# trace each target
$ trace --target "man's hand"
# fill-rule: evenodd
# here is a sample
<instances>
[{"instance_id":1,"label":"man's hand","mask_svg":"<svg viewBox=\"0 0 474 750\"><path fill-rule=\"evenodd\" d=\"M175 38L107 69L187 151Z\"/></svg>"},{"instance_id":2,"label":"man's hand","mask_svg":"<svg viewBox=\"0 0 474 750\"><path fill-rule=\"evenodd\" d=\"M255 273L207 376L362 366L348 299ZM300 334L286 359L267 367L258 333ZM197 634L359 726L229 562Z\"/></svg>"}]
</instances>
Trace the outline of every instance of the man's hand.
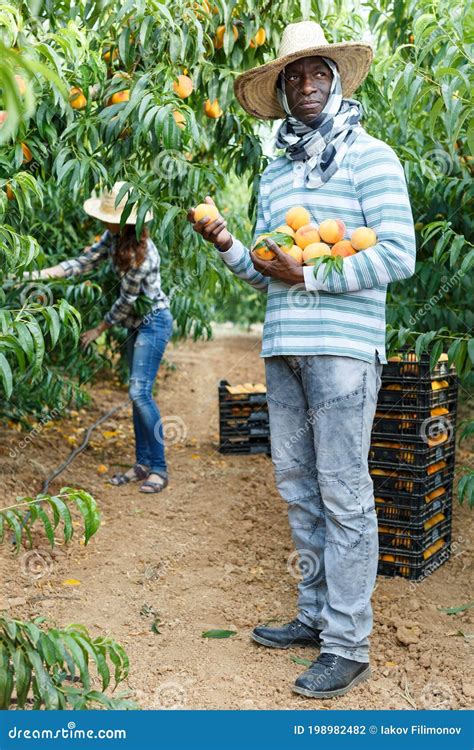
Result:
<instances>
[{"instance_id":1,"label":"man's hand","mask_svg":"<svg viewBox=\"0 0 474 750\"><path fill-rule=\"evenodd\" d=\"M210 242L216 246L222 252L228 250L231 246L233 241L232 236L227 229L227 224L221 215L214 221L209 222L209 217L205 217L199 221L195 223L194 214L194 209L190 208L187 215L187 220L193 224L193 229L198 233L202 235L205 240ZM210 196L206 196L205 203L212 205L216 205Z\"/></svg>"},{"instance_id":2,"label":"man's hand","mask_svg":"<svg viewBox=\"0 0 474 750\"><path fill-rule=\"evenodd\" d=\"M274 252L276 256L273 260L265 261L259 258L252 250L250 255L255 269L265 276L270 276L291 285L300 283L304 283L304 277L303 268L289 255L281 250L279 246L272 240L268 238L264 240L268 248Z\"/></svg>"}]
</instances>

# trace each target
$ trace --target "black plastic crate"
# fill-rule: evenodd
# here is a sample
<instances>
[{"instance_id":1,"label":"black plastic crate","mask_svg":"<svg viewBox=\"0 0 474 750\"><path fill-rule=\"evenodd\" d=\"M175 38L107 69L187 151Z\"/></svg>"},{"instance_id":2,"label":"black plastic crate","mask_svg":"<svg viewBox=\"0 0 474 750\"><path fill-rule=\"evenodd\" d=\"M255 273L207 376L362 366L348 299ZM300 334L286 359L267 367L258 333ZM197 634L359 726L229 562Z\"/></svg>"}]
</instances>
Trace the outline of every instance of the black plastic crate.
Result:
<instances>
[{"instance_id":1,"label":"black plastic crate","mask_svg":"<svg viewBox=\"0 0 474 750\"><path fill-rule=\"evenodd\" d=\"M451 374L455 374L455 370L454 366L449 366L447 359L442 355L443 358L437 364L431 372L429 367L430 357L429 353L424 353L418 358L414 352L402 351L397 355L398 361L391 361L395 358L391 358L384 366L383 373L383 380L394 377L402 377L411 381L441 379L445 376Z\"/></svg>"},{"instance_id":2,"label":"black plastic crate","mask_svg":"<svg viewBox=\"0 0 474 750\"><path fill-rule=\"evenodd\" d=\"M432 408L449 404L455 402L457 395L457 379L451 375L444 379L430 382L410 383L403 378L393 378L383 382L378 394L377 409L381 411L388 409ZM448 384L437 390L432 390L432 382Z\"/></svg>"},{"instance_id":3,"label":"black plastic crate","mask_svg":"<svg viewBox=\"0 0 474 750\"><path fill-rule=\"evenodd\" d=\"M255 438L240 439L235 437L233 438L225 438L219 442L219 452L226 454L255 454L262 453L270 455L271 451L269 439Z\"/></svg>"},{"instance_id":4,"label":"black plastic crate","mask_svg":"<svg viewBox=\"0 0 474 750\"><path fill-rule=\"evenodd\" d=\"M253 407L260 405L267 409L267 400L266 393L256 393L234 394L229 393L226 386L231 385L225 380L221 380L219 384L219 403L221 408L230 408L239 406L242 407L248 406Z\"/></svg>"},{"instance_id":5,"label":"black plastic crate","mask_svg":"<svg viewBox=\"0 0 474 750\"><path fill-rule=\"evenodd\" d=\"M451 554L451 550L450 537L446 540L437 540L431 547L423 553L392 552L382 552L379 557L378 570L378 575L389 576L401 576L413 580L419 580L426 577L432 573L449 559Z\"/></svg>"},{"instance_id":6,"label":"black plastic crate","mask_svg":"<svg viewBox=\"0 0 474 750\"><path fill-rule=\"evenodd\" d=\"M427 469L418 469L408 468L402 469L384 466L383 468L370 464L370 472L376 494L380 491L395 492L408 492L414 495L424 496L439 487L444 486L454 477L454 454L433 464Z\"/></svg>"},{"instance_id":7,"label":"black plastic crate","mask_svg":"<svg viewBox=\"0 0 474 750\"><path fill-rule=\"evenodd\" d=\"M445 518L439 520L433 527L420 533L416 529L396 528L392 528L383 524L379 524L379 548L381 554L385 552L389 553L394 550L403 552L410 552L423 553L439 539L448 539L451 532L451 519L440 513Z\"/></svg>"},{"instance_id":8,"label":"black plastic crate","mask_svg":"<svg viewBox=\"0 0 474 750\"><path fill-rule=\"evenodd\" d=\"M375 502L378 518L389 521L411 521L415 519L421 522L436 512L443 511L452 506L452 479L444 486L439 487L424 495L417 495L407 492L391 492L384 490L379 490L375 495Z\"/></svg>"},{"instance_id":9,"label":"black plastic crate","mask_svg":"<svg viewBox=\"0 0 474 750\"><path fill-rule=\"evenodd\" d=\"M429 447L426 443L411 442L404 440L404 442L373 439L369 451L369 465L376 465L381 467L390 466L396 469L413 468L425 468L454 454L455 446L453 433L448 440L438 446Z\"/></svg>"},{"instance_id":10,"label":"black plastic crate","mask_svg":"<svg viewBox=\"0 0 474 750\"><path fill-rule=\"evenodd\" d=\"M449 408L435 407L437 413L432 413L434 409L423 409L398 411L377 411L374 420L372 434L376 436L395 435L416 437L428 444L429 438L434 444L443 435L451 436L455 429L456 421L456 403L452 403Z\"/></svg>"}]
</instances>

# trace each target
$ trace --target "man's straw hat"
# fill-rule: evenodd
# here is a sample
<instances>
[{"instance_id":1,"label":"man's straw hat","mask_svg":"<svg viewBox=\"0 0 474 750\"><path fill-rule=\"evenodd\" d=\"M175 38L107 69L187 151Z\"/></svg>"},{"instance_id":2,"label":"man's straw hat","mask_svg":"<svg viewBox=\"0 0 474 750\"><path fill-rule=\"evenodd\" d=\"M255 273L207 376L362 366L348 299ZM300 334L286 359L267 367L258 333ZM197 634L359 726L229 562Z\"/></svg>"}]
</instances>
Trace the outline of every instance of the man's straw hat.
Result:
<instances>
[{"instance_id":1,"label":"man's straw hat","mask_svg":"<svg viewBox=\"0 0 474 750\"><path fill-rule=\"evenodd\" d=\"M310 20L287 25L283 33L277 58L270 62L247 71L236 78L234 88L237 99L245 110L259 119L274 119L285 118L286 114L279 103L276 92L276 85L279 74L286 65L300 58L312 56L323 56L332 59L337 65L341 79L343 97L349 97L357 89L367 76L373 56L372 47L366 42L344 42L329 44L320 25Z\"/></svg>"},{"instance_id":2,"label":"man's straw hat","mask_svg":"<svg viewBox=\"0 0 474 750\"><path fill-rule=\"evenodd\" d=\"M121 188L125 184L123 181L115 183L111 191L103 193L97 198L91 197L84 202L83 207L87 214L104 222L120 224L120 219L127 201L127 192L115 208L116 199ZM137 208L135 205L125 223L128 224L136 224L137 218ZM150 221L153 217L152 211L148 211L145 217L145 222Z\"/></svg>"}]
</instances>

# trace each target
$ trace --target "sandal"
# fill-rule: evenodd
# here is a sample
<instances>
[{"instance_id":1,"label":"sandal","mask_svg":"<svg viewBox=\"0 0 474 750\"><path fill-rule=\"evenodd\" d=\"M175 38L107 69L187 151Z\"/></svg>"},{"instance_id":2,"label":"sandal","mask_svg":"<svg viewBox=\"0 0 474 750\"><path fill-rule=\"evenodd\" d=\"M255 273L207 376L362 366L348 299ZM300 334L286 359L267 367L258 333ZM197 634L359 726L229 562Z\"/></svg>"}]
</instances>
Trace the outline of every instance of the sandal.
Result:
<instances>
[{"instance_id":1,"label":"sandal","mask_svg":"<svg viewBox=\"0 0 474 750\"><path fill-rule=\"evenodd\" d=\"M109 479L109 483L113 484L115 486L119 486L134 481L140 481L147 478L150 473L148 469L144 469L142 465L136 463L133 467L134 476L130 477L125 474L127 473L119 473L114 475Z\"/></svg>"},{"instance_id":2,"label":"sandal","mask_svg":"<svg viewBox=\"0 0 474 750\"><path fill-rule=\"evenodd\" d=\"M159 482L147 480L141 486L139 491L145 494L155 494L163 491L168 485L168 479L159 475L161 481ZM144 489L148 487L152 488L150 490Z\"/></svg>"}]
</instances>

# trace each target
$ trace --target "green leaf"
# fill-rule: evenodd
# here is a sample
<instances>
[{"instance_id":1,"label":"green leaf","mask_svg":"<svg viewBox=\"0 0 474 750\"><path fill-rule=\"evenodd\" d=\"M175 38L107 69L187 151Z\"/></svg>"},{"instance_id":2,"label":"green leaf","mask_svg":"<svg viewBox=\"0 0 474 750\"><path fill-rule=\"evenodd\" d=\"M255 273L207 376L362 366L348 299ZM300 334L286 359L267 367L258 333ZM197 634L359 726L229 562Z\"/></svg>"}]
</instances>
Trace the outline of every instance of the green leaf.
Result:
<instances>
[{"instance_id":1,"label":"green leaf","mask_svg":"<svg viewBox=\"0 0 474 750\"><path fill-rule=\"evenodd\" d=\"M474 602L470 602L468 603L456 606L445 608L439 608L439 610L445 612L450 615L465 611L473 607L474 607Z\"/></svg>"},{"instance_id":2,"label":"green leaf","mask_svg":"<svg viewBox=\"0 0 474 750\"><path fill-rule=\"evenodd\" d=\"M3 384L4 391L7 399L9 399L12 393L13 387L13 377L12 373L11 368L4 354L0 353L0 377Z\"/></svg>"},{"instance_id":3,"label":"green leaf","mask_svg":"<svg viewBox=\"0 0 474 750\"><path fill-rule=\"evenodd\" d=\"M227 630L212 629L207 631L202 632L201 636L204 638L217 639L223 639L231 637L237 635L237 631Z\"/></svg>"}]
</instances>

